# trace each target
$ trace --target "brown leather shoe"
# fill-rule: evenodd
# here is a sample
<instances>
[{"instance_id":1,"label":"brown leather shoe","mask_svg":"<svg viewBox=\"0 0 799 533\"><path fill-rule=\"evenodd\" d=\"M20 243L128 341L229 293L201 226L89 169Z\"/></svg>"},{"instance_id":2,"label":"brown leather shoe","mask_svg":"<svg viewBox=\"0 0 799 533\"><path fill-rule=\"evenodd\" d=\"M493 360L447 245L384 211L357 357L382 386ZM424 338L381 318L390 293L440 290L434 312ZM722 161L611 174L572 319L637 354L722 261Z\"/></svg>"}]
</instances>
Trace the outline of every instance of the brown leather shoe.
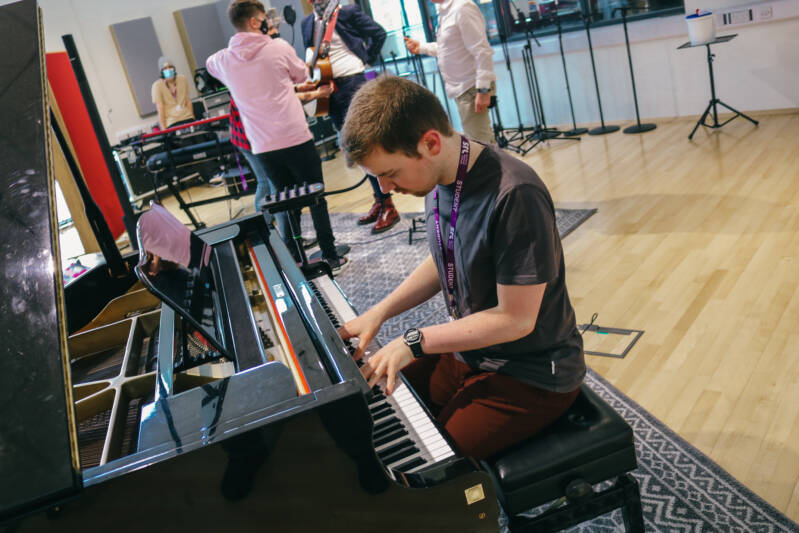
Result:
<instances>
[{"instance_id":1,"label":"brown leather shoe","mask_svg":"<svg viewBox=\"0 0 799 533\"><path fill-rule=\"evenodd\" d=\"M368 212L368 213L358 219L358 225L364 225L373 223L377 221L380 215L383 205L380 200L375 199L374 203Z\"/></svg>"},{"instance_id":2,"label":"brown leather shoe","mask_svg":"<svg viewBox=\"0 0 799 533\"><path fill-rule=\"evenodd\" d=\"M381 212L376 222L371 231L374 234L386 231L395 225L401 220L398 212L394 206L392 198L389 197L384 199Z\"/></svg>"}]
</instances>

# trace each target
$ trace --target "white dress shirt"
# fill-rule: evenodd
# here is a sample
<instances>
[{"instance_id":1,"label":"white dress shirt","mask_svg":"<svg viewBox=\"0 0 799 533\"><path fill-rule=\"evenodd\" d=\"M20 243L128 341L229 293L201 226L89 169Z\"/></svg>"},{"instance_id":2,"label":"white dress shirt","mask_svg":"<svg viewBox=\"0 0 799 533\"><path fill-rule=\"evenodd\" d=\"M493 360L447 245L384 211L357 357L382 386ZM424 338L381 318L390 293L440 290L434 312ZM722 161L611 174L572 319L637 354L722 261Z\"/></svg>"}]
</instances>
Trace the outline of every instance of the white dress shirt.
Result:
<instances>
[{"instance_id":1,"label":"white dress shirt","mask_svg":"<svg viewBox=\"0 0 799 533\"><path fill-rule=\"evenodd\" d=\"M446 0L440 4L436 43L420 43L420 53L437 57L439 69L444 80L447 95L452 98L459 96L471 88L490 88L491 82L496 80L493 68L493 50L488 42L486 34L486 23L477 5L471 0Z\"/></svg>"}]
</instances>

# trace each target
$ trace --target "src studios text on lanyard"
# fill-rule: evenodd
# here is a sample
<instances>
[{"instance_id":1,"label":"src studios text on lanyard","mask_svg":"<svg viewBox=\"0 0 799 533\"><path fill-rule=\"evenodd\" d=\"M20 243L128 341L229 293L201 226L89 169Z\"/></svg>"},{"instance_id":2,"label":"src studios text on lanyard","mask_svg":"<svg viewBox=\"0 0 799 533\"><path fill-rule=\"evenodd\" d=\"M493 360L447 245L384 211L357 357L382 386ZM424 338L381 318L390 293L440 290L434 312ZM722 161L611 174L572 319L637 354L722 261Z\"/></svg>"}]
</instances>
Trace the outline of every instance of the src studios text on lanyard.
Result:
<instances>
[{"instance_id":1,"label":"src studios text on lanyard","mask_svg":"<svg viewBox=\"0 0 799 533\"><path fill-rule=\"evenodd\" d=\"M458 318L457 307L455 296L456 286L456 273L454 247L455 239L455 232L464 181L467 171L470 153L470 143L465 137L461 136L461 147L459 163L455 183L449 229L445 248L442 236L439 209L438 188L434 193L434 215L437 241L440 248L445 265L447 297L447 303L450 314L453 319Z\"/></svg>"}]
</instances>

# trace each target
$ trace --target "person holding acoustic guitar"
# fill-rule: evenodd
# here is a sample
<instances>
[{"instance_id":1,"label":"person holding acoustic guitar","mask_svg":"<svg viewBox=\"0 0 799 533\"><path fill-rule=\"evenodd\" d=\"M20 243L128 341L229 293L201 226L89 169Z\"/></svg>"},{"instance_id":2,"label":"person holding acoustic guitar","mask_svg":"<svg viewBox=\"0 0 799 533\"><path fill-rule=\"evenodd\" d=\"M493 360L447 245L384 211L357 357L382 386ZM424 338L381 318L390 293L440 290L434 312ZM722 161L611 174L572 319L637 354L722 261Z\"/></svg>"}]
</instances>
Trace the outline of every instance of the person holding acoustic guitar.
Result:
<instances>
[{"instance_id":1,"label":"person holding acoustic guitar","mask_svg":"<svg viewBox=\"0 0 799 533\"><path fill-rule=\"evenodd\" d=\"M228 9L228 16L237 33L231 38L227 47L210 56L206 62L208 72L227 86L238 108L253 153L277 188L323 181L321 160L317 151L297 91L306 91L313 86L308 81L308 69L289 43L281 39L273 39L267 35L268 25L265 8L259 0L233 0ZM321 198L310 210L323 258L329 263L335 276L347 265L347 257L338 256L325 199ZM294 254L295 248L291 231L280 231L289 249ZM314 96L330 95L330 85L313 89Z\"/></svg>"},{"instance_id":2,"label":"person holding acoustic guitar","mask_svg":"<svg viewBox=\"0 0 799 533\"><path fill-rule=\"evenodd\" d=\"M377 61L386 36L386 30L354 4L339 7L339 0L313 0L314 12L302 19L301 26L304 43L308 51L307 59L324 73L329 71L336 90L330 95L329 114L336 129L341 131L351 98L366 81L364 73L366 64L373 64ZM372 233L381 233L393 227L400 219L390 193L382 193L377 178L368 176L374 192L374 203L367 214L359 218L358 223L362 225L373 223Z\"/></svg>"}]
</instances>

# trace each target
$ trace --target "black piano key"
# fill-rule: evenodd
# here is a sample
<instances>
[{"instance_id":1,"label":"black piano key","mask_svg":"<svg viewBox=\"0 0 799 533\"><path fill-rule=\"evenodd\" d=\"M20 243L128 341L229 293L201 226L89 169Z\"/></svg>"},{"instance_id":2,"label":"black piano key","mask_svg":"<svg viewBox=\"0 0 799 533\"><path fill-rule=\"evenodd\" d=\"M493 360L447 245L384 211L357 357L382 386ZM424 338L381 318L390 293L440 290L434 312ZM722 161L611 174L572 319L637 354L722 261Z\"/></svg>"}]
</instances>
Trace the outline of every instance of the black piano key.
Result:
<instances>
[{"instance_id":1,"label":"black piano key","mask_svg":"<svg viewBox=\"0 0 799 533\"><path fill-rule=\"evenodd\" d=\"M382 437L386 434L390 432L396 431L398 429L405 429L401 421L397 419L389 420L387 425L383 425L379 430L373 431L373 439L377 439Z\"/></svg>"},{"instance_id":2,"label":"black piano key","mask_svg":"<svg viewBox=\"0 0 799 533\"><path fill-rule=\"evenodd\" d=\"M373 438L375 441L384 439L382 438L391 433L392 434L397 431L403 431L407 432L405 428L401 422L397 421L394 423L387 427L382 431L373 433ZM389 441L385 441L380 444L375 444L376 447L386 443Z\"/></svg>"},{"instance_id":3,"label":"black piano key","mask_svg":"<svg viewBox=\"0 0 799 533\"><path fill-rule=\"evenodd\" d=\"M385 400L386 398L385 394L381 393L377 393L372 395L372 402L376 403L377 402Z\"/></svg>"},{"instance_id":4,"label":"black piano key","mask_svg":"<svg viewBox=\"0 0 799 533\"><path fill-rule=\"evenodd\" d=\"M398 421L398 419L394 418L393 419L389 419L385 421L381 422L377 424L373 427L373 432L377 432L385 430L387 428Z\"/></svg>"},{"instance_id":5,"label":"black piano key","mask_svg":"<svg viewBox=\"0 0 799 533\"><path fill-rule=\"evenodd\" d=\"M372 413L372 419L376 420L392 414L396 414L394 410L390 404L382 404L381 406L375 409L370 409Z\"/></svg>"},{"instance_id":6,"label":"black piano key","mask_svg":"<svg viewBox=\"0 0 799 533\"><path fill-rule=\"evenodd\" d=\"M401 450L394 454L381 457L385 465L389 465L401 460L414 454L420 451L416 446L411 446Z\"/></svg>"},{"instance_id":7,"label":"black piano key","mask_svg":"<svg viewBox=\"0 0 799 533\"><path fill-rule=\"evenodd\" d=\"M383 436L380 438L375 440L374 443L375 447L379 447L395 440L409 434L404 428L400 428Z\"/></svg>"},{"instance_id":8,"label":"black piano key","mask_svg":"<svg viewBox=\"0 0 799 533\"><path fill-rule=\"evenodd\" d=\"M404 440L390 447L378 452L378 456L382 459L393 455L400 452L409 447L414 447L414 443L409 439L404 439Z\"/></svg>"},{"instance_id":9,"label":"black piano key","mask_svg":"<svg viewBox=\"0 0 799 533\"><path fill-rule=\"evenodd\" d=\"M393 470L401 472L406 472L412 469L422 465L426 462L423 458L417 457L413 459L404 463L393 468Z\"/></svg>"}]
</instances>

